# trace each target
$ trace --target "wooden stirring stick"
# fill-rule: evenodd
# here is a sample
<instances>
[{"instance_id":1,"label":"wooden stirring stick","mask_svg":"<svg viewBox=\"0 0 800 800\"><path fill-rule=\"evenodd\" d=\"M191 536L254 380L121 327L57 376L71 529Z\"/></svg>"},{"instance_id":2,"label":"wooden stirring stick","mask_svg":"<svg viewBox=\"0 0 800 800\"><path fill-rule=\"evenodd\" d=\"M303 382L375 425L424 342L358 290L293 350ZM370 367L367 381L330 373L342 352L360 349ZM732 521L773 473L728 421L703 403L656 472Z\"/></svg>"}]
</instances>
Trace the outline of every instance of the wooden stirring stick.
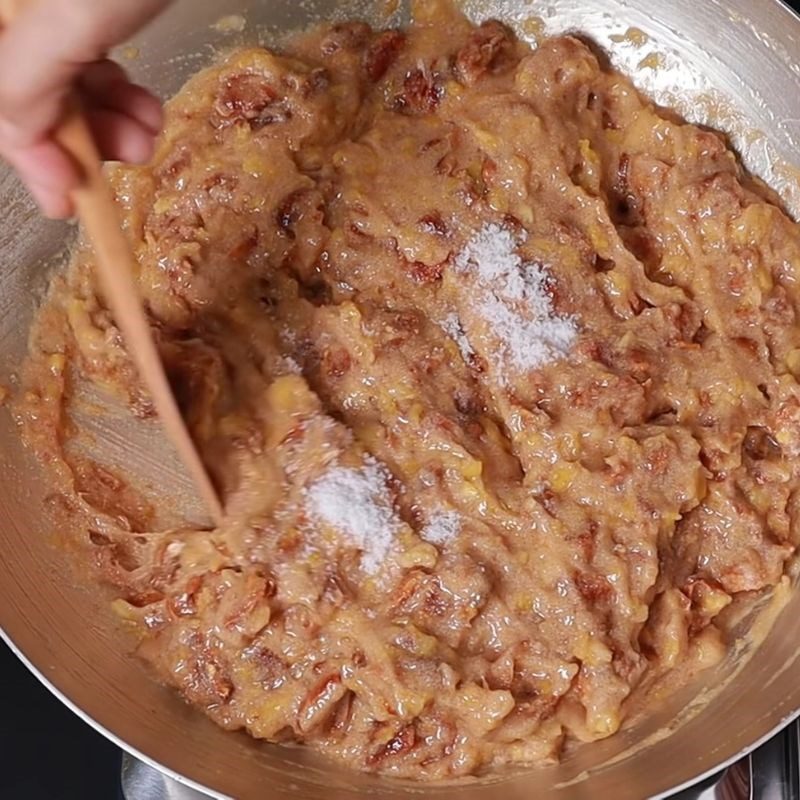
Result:
<instances>
[{"instance_id":1,"label":"wooden stirring stick","mask_svg":"<svg viewBox=\"0 0 800 800\"><path fill-rule=\"evenodd\" d=\"M69 103L63 120L55 134L56 140L74 159L83 172L83 183L72 194L73 203L94 250L102 289L116 323L122 333L128 350L152 398L154 406L166 433L187 469L214 522L220 524L223 517L222 505L183 419L168 380L147 320L135 279L136 262L122 228L118 209L102 170L101 159L88 125L76 98ZM26 0L0 0L0 15L4 24L10 24Z\"/></svg>"}]
</instances>

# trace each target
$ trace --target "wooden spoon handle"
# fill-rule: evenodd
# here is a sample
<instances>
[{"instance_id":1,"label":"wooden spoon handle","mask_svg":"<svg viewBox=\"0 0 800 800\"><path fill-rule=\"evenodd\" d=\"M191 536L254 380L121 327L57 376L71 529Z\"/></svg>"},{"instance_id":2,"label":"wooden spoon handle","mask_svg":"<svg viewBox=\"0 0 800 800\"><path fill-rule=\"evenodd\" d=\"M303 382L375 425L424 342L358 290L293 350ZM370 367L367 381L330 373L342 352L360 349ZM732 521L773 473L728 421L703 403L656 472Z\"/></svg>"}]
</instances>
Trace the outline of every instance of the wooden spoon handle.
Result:
<instances>
[{"instance_id":1,"label":"wooden spoon handle","mask_svg":"<svg viewBox=\"0 0 800 800\"><path fill-rule=\"evenodd\" d=\"M219 525L224 515L219 498L184 421L168 380L143 307L135 277L138 267L122 229L118 208L102 171L100 157L85 119L76 109L71 110L56 133L56 139L83 167L85 178L84 184L73 192L73 202L95 252L101 287L130 354L149 392L166 433L187 469L214 522Z\"/></svg>"},{"instance_id":2,"label":"wooden spoon handle","mask_svg":"<svg viewBox=\"0 0 800 800\"><path fill-rule=\"evenodd\" d=\"M153 403L167 434L177 451L215 523L220 525L223 515L221 503L181 414L167 377L144 310L135 277L138 266L122 228L119 212L110 188L103 173L101 158L76 97L68 102L64 118L54 135L59 144L72 156L83 172L83 182L72 194L72 199L87 235L94 248L101 287L116 323L124 338L128 351L152 397ZM0 0L0 16L4 23L10 23L26 0Z\"/></svg>"}]
</instances>

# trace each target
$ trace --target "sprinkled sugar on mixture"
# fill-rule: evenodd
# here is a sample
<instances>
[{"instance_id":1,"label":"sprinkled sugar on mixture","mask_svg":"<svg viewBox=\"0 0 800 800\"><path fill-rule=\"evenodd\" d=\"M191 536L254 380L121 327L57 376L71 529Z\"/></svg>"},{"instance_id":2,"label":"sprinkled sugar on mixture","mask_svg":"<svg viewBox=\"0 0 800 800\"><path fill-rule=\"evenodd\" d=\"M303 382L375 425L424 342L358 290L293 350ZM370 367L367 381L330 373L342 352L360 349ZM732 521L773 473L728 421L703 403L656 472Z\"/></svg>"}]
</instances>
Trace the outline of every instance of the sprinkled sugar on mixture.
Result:
<instances>
[{"instance_id":1,"label":"sprinkled sugar on mixture","mask_svg":"<svg viewBox=\"0 0 800 800\"><path fill-rule=\"evenodd\" d=\"M443 0L416 3L416 23L406 30L375 31L357 22L325 25L292 39L282 53L245 49L194 77L169 105L167 126L151 166L111 171L139 267L138 281L164 360L193 434L226 503L226 521L215 531L164 522L164 506L137 491L135 477L112 471L72 447L71 413L84 388L115 395L144 421L153 413L94 280L91 251L79 246L40 310L17 412L26 440L49 467L59 530L73 530L76 557L112 595L112 606L150 670L223 727L274 742L299 742L350 768L418 780L455 779L505 765L546 764L635 722L650 704L727 655L742 607L785 583L800 538L800 233L764 189L744 172L720 135L665 117L582 42L569 36L544 39L534 52L498 20L472 25Z\"/></svg>"},{"instance_id":2,"label":"sprinkled sugar on mixture","mask_svg":"<svg viewBox=\"0 0 800 800\"><path fill-rule=\"evenodd\" d=\"M370 574L379 570L391 549L393 536L400 524L394 512L392 499L386 487L388 472L380 465L371 460L358 469L335 467L330 469L307 490L306 506L313 517L333 527L362 552L362 566Z\"/></svg>"},{"instance_id":3,"label":"sprinkled sugar on mixture","mask_svg":"<svg viewBox=\"0 0 800 800\"><path fill-rule=\"evenodd\" d=\"M449 314L444 320L441 325L442 330L455 342L462 357L465 362L469 363L475 354L467 336L457 315L453 314Z\"/></svg>"},{"instance_id":4,"label":"sprinkled sugar on mixture","mask_svg":"<svg viewBox=\"0 0 800 800\"><path fill-rule=\"evenodd\" d=\"M437 510L432 513L421 531L420 535L423 540L439 546L444 546L451 542L454 542L460 532L461 526L461 520L459 514L454 511L445 511Z\"/></svg>"},{"instance_id":5,"label":"sprinkled sugar on mixture","mask_svg":"<svg viewBox=\"0 0 800 800\"><path fill-rule=\"evenodd\" d=\"M473 237L455 260L456 269L475 283L472 301L491 339L497 339L497 352L501 372L508 368L523 371L535 369L546 363L567 355L577 336L577 327L572 319L555 314L548 290L548 275L540 265L523 262L517 251L517 245L512 233L496 224L489 224ZM463 342L459 346L463 354L465 346Z\"/></svg>"}]
</instances>

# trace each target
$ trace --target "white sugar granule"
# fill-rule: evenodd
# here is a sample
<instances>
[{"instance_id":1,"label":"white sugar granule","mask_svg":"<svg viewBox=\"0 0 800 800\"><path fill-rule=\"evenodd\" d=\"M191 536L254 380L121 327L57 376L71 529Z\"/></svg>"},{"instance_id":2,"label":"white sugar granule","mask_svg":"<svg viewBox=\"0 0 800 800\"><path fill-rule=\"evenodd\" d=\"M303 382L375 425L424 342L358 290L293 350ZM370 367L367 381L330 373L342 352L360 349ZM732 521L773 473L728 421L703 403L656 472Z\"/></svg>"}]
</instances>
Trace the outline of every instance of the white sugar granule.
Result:
<instances>
[{"instance_id":1,"label":"white sugar granule","mask_svg":"<svg viewBox=\"0 0 800 800\"><path fill-rule=\"evenodd\" d=\"M302 375L302 368L296 360L290 356L288 356L283 359L283 365L286 370L289 374L298 375Z\"/></svg>"},{"instance_id":2,"label":"white sugar granule","mask_svg":"<svg viewBox=\"0 0 800 800\"><path fill-rule=\"evenodd\" d=\"M442 322L440 326L445 333L456 343L465 362L469 363L475 352L470 342L463 329L461 322L456 314L449 314Z\"/></svg>"},{"instance_id":3,"label":"white sugar granule","mask_svg":"<svg viewBox=\"0 0 800 800\"><path fill-rule=\"evenodd\" d=\"M361 468L333 467L306 490L306 508L312 516L334 528L354 546L363 552L361 562L366 572L373 574L377 572L392 548L394 534L402 524L394 509L392 499L387 486L389 475L386 469L373 459L368 459Z\"/></svg>"},{"instance_id":4,"label":"white sugar granule","mask_svg":"<svg viewBox=\"0 0 800 800\"><path fill-rule=\"evenodd\" d=\"M426 524L423 528L420 534L421 538L425 541L439 546L444 545L457 537L461 529L461 517L456 511L436 511L430 515Z\"/></svg>"},{"instance_id":5,"label":"white sugar granule","mask_svg":"<svg viewBox=\"0 0 800 800\"><path fill-rule=\"evenodd\" d=\"M521 300L524 296L525 289L522 273L523 261L517 253L517 245L513 234L508 230L496 224L488 224L473 237L455 259L456 266L459 271L476 273L479 281L485 285L501 291L510 299Z\"/></svg>"},{"instance_id":6,"label":"white sugar granule","mask_svg":"<svg viewBox=\"0 0 800 800\"><path fill-rule=\"evenodd\" d=\"M456 269L463 274L473 277L477 285L474 301L474 307L488 326L490 333L501 341L501 355L510 366L522 371L536 368L567 355L579 332L574 318L556 315L548 288L550 277L542 265L524 262L517 251L517 242L510 231L496 224L488 224L474 236L455 260Z\"/></svg>"}]
</instances>

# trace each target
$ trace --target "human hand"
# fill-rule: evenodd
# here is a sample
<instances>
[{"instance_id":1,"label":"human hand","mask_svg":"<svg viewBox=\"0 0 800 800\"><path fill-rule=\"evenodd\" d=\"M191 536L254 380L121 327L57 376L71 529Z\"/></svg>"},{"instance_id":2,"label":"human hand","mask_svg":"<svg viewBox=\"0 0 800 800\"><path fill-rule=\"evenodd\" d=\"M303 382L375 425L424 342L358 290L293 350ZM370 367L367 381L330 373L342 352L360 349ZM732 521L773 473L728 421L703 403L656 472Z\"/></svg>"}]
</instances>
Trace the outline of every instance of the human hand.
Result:
<instances>
[{"instance_id":1,"label":"human hand","mask_svg":"<svg viewBox=\"0 0 800 800\"><path fill-rule=\"evenodd\" d=\"M122 68L104 56L110 48L126 40L167 5L171 0L29 0L11 24L0 35L0 155L16 169L46 216L63 219L73 214L70 192L80 183L80 173L71 158L51 137L61 117L66 97L76 88L100 152L104 159L140 163L148 161L162 123L161 102L145 89L130 82Z\"/></svg>"}]
</instances>

